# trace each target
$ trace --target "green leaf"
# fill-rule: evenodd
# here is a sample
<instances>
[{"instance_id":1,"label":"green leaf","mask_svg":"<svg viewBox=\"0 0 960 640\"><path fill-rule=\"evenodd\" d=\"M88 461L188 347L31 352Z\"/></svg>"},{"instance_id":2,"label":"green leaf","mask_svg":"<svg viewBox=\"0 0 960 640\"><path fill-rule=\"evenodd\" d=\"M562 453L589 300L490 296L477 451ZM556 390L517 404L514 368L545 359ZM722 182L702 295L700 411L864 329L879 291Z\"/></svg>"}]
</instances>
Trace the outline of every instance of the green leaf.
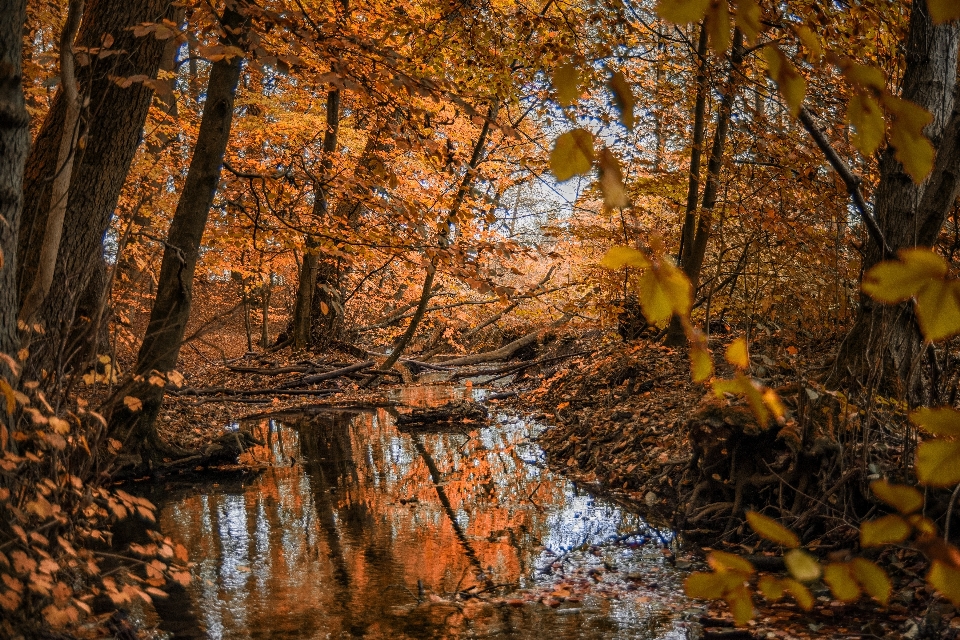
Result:
<instances>
[{"instance_id":1,"label":"green leaf","mask_svg":"<svg viewBox=\"0 0 960 640\"><path fill-rule=\"evenodd\" d=\"M594 159L594 136L589 132L582 129L578 129L564 133L557 138L549 159L552 172L558 181L563 182L575 176L589 173Z\"/></svg>"},{"instance_id":2,"label":"green leaf","mask_svg":"<svg viewBox=\"0 0 960 640\"><path fill-rule=\"evenodd\" d=\"M866 547L880 546L890 544L897 544L906 540L910 535L912 528L901 516L891 514L861 524L860 531L861 546Z\"/></svg>"},{"instance_id":3,"label":"green leaf","mask_svg":"<svg viewBox=\"0 0 960 640\"><path fill-rule=\"evenodd\" d=\"M800 546L800 540L796 534L773 519L754 511L747 511L746 516L747 522L758 535L781 546L794 549Z\"/></svg>"},{"instance_id":4,"label":"green leaf","mask_svg":"<svg viewBox=\"0 0 960 640\"><path fill-rule=\"evenodd\" d=\"M572 63L567 62L557 66L554 70L552 78L553 85L555 89L558 103L564 107L570 106L579 98L580 92L579 87L581 79L580 69Z\"/></svg>"},{"instance_id":5,"label":"green leaf","mask_svg":"<svg viewBox=\"0 0 960 640\"><path fill-rule=\"evenodd\" d=\"M630 85L622 72L618 71L613 73L608 85L613 95L614 102L620 114L620 119L622 123L628 130L632 130L634 125L634 107L636 102Z\"/></svg>"},{"instance_id":6,"label":"green leaf","mask_svg":"<svg viewBox=\"0 0 960 640\"><path fill-rule=\"evenodd\" d=\"M910 420L932 435L945 436L960 436L960 411L949 407L941 407L937 408L922 408L910 413Z\"/></svg>"},{"instance_id":7,"label":"green leaf","mask_svg":"<svg viewBox=\"0 0 960 640\"><path fill-rule=\"evenodd\" d=\"M631 267L645 269L651 267L652 263L644 253L638 250L625 246L615 246L610 248L601 260L600 265L606 268L615 270L625 267Z\"/></svg>"},{"instance_id":8,"label":"green leaf","mask_svg":"<svg viewBox=\"0 0 960 640\"><path fill-rule=\"evenodd\" d=\"M875 152L882 142L885 131L885 123L880 106L874 98L868 95L856 94L850 98L847 112L848 120L856 129L853 139L854 144L864 156L870 156Z\"/></svg>"},{"instance_id":9,"label":"green leaf","mask_svg":"<svg viewBox=\"0 0 960 640\"><path fill-rule=\"evenodd\" d=\"M927 0L927 4L930 16L932 20L935 24L940 24L952 21L960 18L960 4L955 0Z\"/></svg>"},{"instance_id":10,"label":"green leaf","mask_svg":"<svg viewBox=\"0 0 960 640\"><path fill-rule=\"evenodd\" d=\"M957 485L960 481L960 441L940 440L929 440L921 443L918 448L916 466L916 471L919 482L924 485L945 487Z\"/></svg>"},{"instance_id":11,"label":"green leaf","mask_svg":"<svg viewBox=\"0 0 960 640\"><path fill-rule=\"evenodd\" d=\"M850 602L855 600L859 597L861 590L859 585L852 575L851 568L848 563L830 563L824 569L824 580L830 588L833 594L836 599L845 602Z\"/></svg>"},{"instance_id":12,"label":"green leaf","mask_svg":"<svg viewBox=\"0 0 960 640\"><path fill-rule=\"evenodd\" d=\"M922 508L924 500L922 495L916 488L906 485L892 484L882 479L871 482L870 486L871 490L877 498L904 514L912 513Z\"/></svg>"},{"instance_id":13,"label":"green leaf","mask_svg":"<svg viewBox=\"0 0 960 640\"><path fill-rule=\"evenodd\" d=\"M698 21L703 17L709 5L710 0L660 0L657 5L656 10L657 14L663 19L676 24L686 24Z\"/></svg>"},{"instance_id":14,"label":"green leaf","mask_svg":"<svg viewBox=\"0 0 960 640\"><path fill-rule=\"evenodd\" d=\"M888 604L892 589L892 583L886 572L873 562L863 558L854 558L850 563L852 573L865 592L885 606Z\"/></svg>"},{"instance_id":15,"label":"green leaf","mask_svg":"<svg viewBox=\"0 0 960 640\"><path fill-rule=\"evenodd\" d=\"M778 85L779 89L785 100L792 116L797 117L804 99L806 88L806 80L784 54L772 44L764 48L764 55L768 65L770 76Z\"/></svg>"},{"instance_id":16,"label":"green leaf","mask_svg":"<svg viewBox=\"0 0 960 640\"><path fill-rule=\"evenodd\" d=\"M803 582L807 582L815 580L819 578L822 572L821 566L815 557L800 549L793 549L784 555L784 562L790 574L797 580Z\"/></svg>"},{"instance_id":17,"label":"green leaf","mask_svg":"<svg viewBox=\"0 0 960 640\"><path fill-rule=\"evenodd\" d=\"M945 563L939 560L935 560L932 564L929 572L927 576L927 581L946 598L952 602L955 606L960 607L960 570Z\"/></svg>"}]
</instances>

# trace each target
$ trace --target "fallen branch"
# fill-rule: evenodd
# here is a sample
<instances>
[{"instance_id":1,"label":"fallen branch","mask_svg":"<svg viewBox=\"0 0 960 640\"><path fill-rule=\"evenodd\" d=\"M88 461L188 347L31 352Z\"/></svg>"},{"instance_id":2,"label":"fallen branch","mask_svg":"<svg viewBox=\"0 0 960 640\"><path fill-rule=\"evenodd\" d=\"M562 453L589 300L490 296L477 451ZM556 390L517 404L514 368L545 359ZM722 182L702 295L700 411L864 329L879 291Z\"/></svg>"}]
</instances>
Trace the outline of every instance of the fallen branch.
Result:
<instances>
[{"instance_id":1,"label":"fallen branch","mask_svg":"<svg viewBox=\"0 0 960 640\"><path fill-rule=\"evenodd\" d=\"M371 359L363 362L320 374L305 376L297 380L288 382L279 386L280 389L286 389L313 384L343 376L370 368L376 365L376 361Z\"/></svg>"},{"instance_id":2,"label":"fallen branch","mask_svg":"<svg viewBox=\"0 0 960 640\"><path fill-rule=\"evenodd\" d=\"M592 349L581 351L562 355L547 357L528 362L497 368L486 369L467 371L461 371L454 373L451 379L456 380L471 377L490 375L497 376L485 382L495 381L499 378L522 370L551 362L593 353Z\"/></svg>"},{"instance_id":3,"label":"fallen branch","mask_svg":"<svg viewBox=\"0 0 960 640\"><path fill-rule=\"evenodd\" d=\"M571 318L570 314L564 314L563 316L546 327L538 329L498 349L483 353L465 356L445 361L440 364L449 367L483 363L507 359L520 349L536 341L543 332L553 329L567 322Z\"/></svg>"}]
</instances>

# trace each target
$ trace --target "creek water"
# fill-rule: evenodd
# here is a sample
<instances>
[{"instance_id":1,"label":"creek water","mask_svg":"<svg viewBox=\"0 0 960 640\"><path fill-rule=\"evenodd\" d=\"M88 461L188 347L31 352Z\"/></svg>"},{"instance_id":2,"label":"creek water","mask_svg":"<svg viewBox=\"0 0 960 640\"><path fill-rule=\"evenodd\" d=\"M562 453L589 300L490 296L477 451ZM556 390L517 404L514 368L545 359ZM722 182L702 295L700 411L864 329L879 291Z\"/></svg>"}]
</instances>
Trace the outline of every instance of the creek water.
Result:
<instances>
[{"instance_id":1,"label":"creek water","mask_svg":"<svg viewBox=\"0 0 960 640\"><path fill-rule=\"evenodd\" d=\"M261 420L244 423L265 445L251 452L272 465L256 477L170 490L157 497L162 531L187 547L195 564L189 594L194 613L213 639L305 638L532 638L686 638L680 573L666 561L662 548L671 539L619 505L591 495L545 467L542 453L532 440L542 426L493 409L490 424L431 433L403 433L395 427L393 409L360 412L329 412L283 420ZM434 386L402 389L395 399L406 406L432 406L483 391Z\"/></svg>"}]
</instances>

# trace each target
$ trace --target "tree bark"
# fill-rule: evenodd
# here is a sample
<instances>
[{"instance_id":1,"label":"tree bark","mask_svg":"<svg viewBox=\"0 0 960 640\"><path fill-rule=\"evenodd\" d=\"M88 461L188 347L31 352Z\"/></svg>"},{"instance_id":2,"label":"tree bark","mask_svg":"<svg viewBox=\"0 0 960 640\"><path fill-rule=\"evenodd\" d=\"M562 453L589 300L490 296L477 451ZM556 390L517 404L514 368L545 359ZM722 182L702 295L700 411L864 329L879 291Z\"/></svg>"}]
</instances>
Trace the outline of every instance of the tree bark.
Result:
<instances>
[{"instance_id":1,"label":"tree bark","mask_svg":"<svg viewBox=\"0 0 960 640\"><path fill-rule=\"evenodd\" d=\"M23 176L30 143L29 134L29 117L26 110L22 84L22 65L23 31L26 18L26 0L15 0L6 4L0 15L0 352L15 359L19 344L16 318L19 309L16 283L16 249L23 204ZM12 381L14 373L5 361L0 360L0 375Z\"/></svg>"},{"instance_id":2,"label":"tree bark","mask_svg":"<svg viewBox=\"0 0 960 640\"><path fill-rule=\"evenodd\" d=\"M154 463L163 448L155 429L155 421L160 409L164 393L163 386L150 384L148 379L154 371L164 374L175 368L192 306L193 280L203 233L218 185L226 149L229 140L237 86L241 72L242 58L235 56L212 63L204 108L195 148L187 176L169 232L162 260L157 293L135 370L136 377L116 394L112 409L110 428L113 437L123 442L129 451L139 453L143 462ZM224 41L228 46L241 46L240 32L245 20L239 9L227 8L221 21L225 28ZM142 400L142 410L132 412L122 401L128 395Z\"/></svg>"},{"instance_id":3,"label":"tree bark","mask_svg":"<svg viewBox=\"0 0 960 640\"><path fill-rule=\"evenodd\" d=\"M29 366L34 375L45 369L55 378L76 349L70 344L82 328L77 321L78 298L83 294L103 254L102 243L137 148L154 91L138 81L123 89L115 80L140 74L155 79L165 44L151 36L136 37L131 28L145 22L158 22L168 15L172 0L88 0L76 43L77 47L101 47L107 35L114 39L109 49L126 52L122 55L88 56L78 61L77 82L88 105L81 115L81 138L84 143L75 160L54 275L49 292L36 315L46 332L33 341ZM17 289L22 299L38 275L45 227L52 208L52 181L60 166L58 159L69 100L63 87L57 93L28 159L23 188L26 203L17 248Z\"/></svg>"},{"instance_id":4,"label":"tree bark","mask_svg":"<svg viewBox=\"0 0 960 640\"><path fill-rule=\"evenodd\" d=\"M314 345L313 332L314 307L321 307L321 301L328 312L320 315L341 316L342 305L336 294L340 286L330 289L327 274L330 269L324 269L324 282L319 282L320 268L319 246L308 236L300 274L293 319L293 347L299 350ZM339 130L340 108L340 89L331 89L327 94L326 117L326 129L323 142L323 154L321 180L329 182L332 176L332 155L336 152ZM326 219L329 206L328 191L329 185L318 181L314 189L314 202L312 215L315 221L322 221ZM333 323L327 323L328 335L335 327L335 319ZM318 295L316 303L313 298Z\"/></svg>"},{"instance_id":5,"label":"tree bark","mask_svg":"<svg viewBox=\"0 0 960 640\"><path fill-rule=\"evenodd\" d=\"M922 184L913 183L888 146L880 159L881 180L874 199L874 215L884 238L892 251L918 246L930 247L935 243L946 215L956 200L960 167L960 114L956 103L958 48L960 44L960 23L933 25L924 2L914 2L911 11L902 96L933 113L933 122L924 130L937 150L932 175ZM864 294L853 326L840 348L834 368L827 382L834 387L875 387L919 404L925 400L918 365L924 348L911 303L890 306L877 303ZM863 262L863 273L885 258L883 249L874 241L866 246Z\"/></svg>"}]
</instances>

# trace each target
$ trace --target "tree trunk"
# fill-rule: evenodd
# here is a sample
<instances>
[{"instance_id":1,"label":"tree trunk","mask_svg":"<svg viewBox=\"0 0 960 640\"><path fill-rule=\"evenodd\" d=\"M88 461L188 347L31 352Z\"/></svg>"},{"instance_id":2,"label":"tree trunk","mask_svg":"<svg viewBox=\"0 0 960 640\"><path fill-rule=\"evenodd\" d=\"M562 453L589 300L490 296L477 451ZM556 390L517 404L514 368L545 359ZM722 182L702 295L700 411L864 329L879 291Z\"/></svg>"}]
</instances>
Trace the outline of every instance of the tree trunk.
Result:
<instances>
[{"instance_id":1,"label":"tree trunk","mask_svg":"<svg viewBox=\"0 0 960 640\"><path fill-rule=\"evenodd\" d=\"M932 246L936 241L945 218L956 199L960 169L960 114L956 103L958 48L960 41L960 24L933 25L924 2L913 2L909 29L902 96L933 113L933 122L924 130L937 150L933 173L922 185L914 183L894 156L893 148L887 148L880 159L881 180L874 199L874 215L888 245L893 251L916 246ZM857 317L839 352L828 382L831 386L875 387L915 402L923 402L924 397L918 366L924 348L911 303L892 306L882 305L862 294ZM883 250L875 241L866 246L863 263L863 273L883 259Z\"/></svg>"},{"instance_id":2,"label":"tree trunk","mask_svg":"<svg viewBox=\"0 0 960 640\"><path fill-rule=\"evenodd\" d=\"M102 255L102 241L116 207L122 187L141 137L154 91L138 81L123 89L114 79L139 75L155 78L165 45L151 35L136 38L131 28L144 22L158 22L169 14L171 0L88 0L76 43L78 47L101 47L107 34L114 39L109 48L127 53L105 57L81 57L77 70L77 84L90 104L81 115L82 149L76 155L53 279L48 293L36 316L46 331L32 342L30 364L33 374L44 370L56 376L77 349L71 343L84 328L77 321L78 298L83 294ZM17 289L22 299L38 276L44 232L52 207L53 179L61 164L58 159L69 100L62 88L57 93L28 159L23 188L26 203L17 248Z\"/></svg>"},{"instance_id":3,"label":"tree trunk","mask_svg":"<svg viewBox=\"0 0 960 640\"><path fill-rule=\"evenodd\" d=\"M22 85L22 65L23 31L26 18L26 0L15 0L6 4L0 15L0 352L15 359L19 345L16 319L19 307L16 283L16 249L23 204L23 180L25 163L29 149L29 117L26 110ZM0 375L12 381L13 373L5 362L0 359Z\"/></svg>"},{"instance_id":4,"label":"tree trunk","mask_svg":"<svg viewBox=\"0 0 960 640\"><path fill-rule=\"evenodd\" d=\"M320 291L326 283L318 282L320 271L319 246L308 236L300 274L292 324L294 348L301 349L314 345L313 330L314 306L320 307L320 301L326 306L329 314L333 314L335 307L340 307L340 303L332 299L328 302L324 299L326 290ZM326 110L326 130L324 136L321 180L329 181L332 173L332 154L336 152L339 130L340 108L340 90L332 89L328 92ZM314 202L312 216L316 222L326 220L329 205L328 192L329 185L318 182L314 189Z\"/></svg>"},{"instance_id":5,"label":"tree trunk","mask_svg":"<svg viewBox=\"0 0 960 640\"><path fill-rule=\"evenodd\" d=\"M164 387L151 384L148 379L154 371L164 374L175 368L191 309L194 274L203 233L219 181L223 161L230 134L236 91L241 71L242 58L236 56L212 63L202 118L193 155L187 176L169 232L162 260L158 288L145 337L139 353L135 373L140 378L125 385L115 396L110 425L111 433L132 453L139 453L144 463L155 462L163 448L155 429L155 421L162 403ZM223 38L230 47L242 45L235 33L245 21L244 16L229 7L221 20L226 30ZM122 401L128 395L142 400L142 410L132 411Z\"/></svg>"}]
</instances>

